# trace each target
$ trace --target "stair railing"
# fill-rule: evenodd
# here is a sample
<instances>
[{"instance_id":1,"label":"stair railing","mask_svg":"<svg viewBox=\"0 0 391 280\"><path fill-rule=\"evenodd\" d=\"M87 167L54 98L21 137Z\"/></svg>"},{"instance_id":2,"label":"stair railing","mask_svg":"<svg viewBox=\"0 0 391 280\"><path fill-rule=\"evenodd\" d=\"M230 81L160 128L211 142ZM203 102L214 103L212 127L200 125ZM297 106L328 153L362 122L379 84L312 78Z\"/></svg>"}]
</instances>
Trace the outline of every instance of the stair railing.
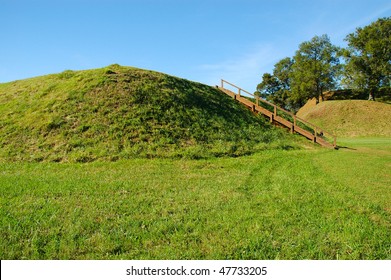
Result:
<instances>
[{"instance_id":1,"label":"stair railing","mask_svg":"<svg viewBox=\"0 0 391 280\"><path fill-rule=\"evenodd\" d=\"M239 87L225 80L221 79L221 88L229 90L235 94L234 98L236 99L241 97L248 98L257 106L262 107L267 110L272 114L271 121L275 120L277 116L288 121L293 124L291 128L291 133L298 130L295 128L303 129L307 131L313 135L313 141L316 142L317 138L320 137L331 144L336 148L336 135L333 134L307 121L284 109L274 104ZM237 93L236 93L223 85L228 85L236 89ZM282 114L278 115L279 111L283 112ZM331 141L327 138L331 138L332 143L329 142ZM301 122L303 127L299 126ZM270 111L270 107L274 108ZM241 94L243 93L247 95L247 96ZM254 103L251 99L254 99Z\"/></svg>"}]
</instances>

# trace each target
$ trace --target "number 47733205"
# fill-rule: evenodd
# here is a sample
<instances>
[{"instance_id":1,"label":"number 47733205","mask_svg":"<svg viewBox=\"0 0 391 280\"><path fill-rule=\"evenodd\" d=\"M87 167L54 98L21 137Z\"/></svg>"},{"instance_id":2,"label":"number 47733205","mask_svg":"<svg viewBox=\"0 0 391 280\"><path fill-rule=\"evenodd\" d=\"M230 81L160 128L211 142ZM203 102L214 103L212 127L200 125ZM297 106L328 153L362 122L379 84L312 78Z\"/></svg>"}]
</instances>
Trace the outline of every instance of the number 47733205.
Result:
<instances>
[{"instance_id":1,"label":"number 47733205","mask_svg":"<svg viewBox=\"0 0 391 280\"><path fill-rule=\"evenodd\" d=\"M220 274L225 275L255 275L253 276L260 275L267 275L267 267L221 267L221 268L219 271Z\"/></svg>"}]
</instances>

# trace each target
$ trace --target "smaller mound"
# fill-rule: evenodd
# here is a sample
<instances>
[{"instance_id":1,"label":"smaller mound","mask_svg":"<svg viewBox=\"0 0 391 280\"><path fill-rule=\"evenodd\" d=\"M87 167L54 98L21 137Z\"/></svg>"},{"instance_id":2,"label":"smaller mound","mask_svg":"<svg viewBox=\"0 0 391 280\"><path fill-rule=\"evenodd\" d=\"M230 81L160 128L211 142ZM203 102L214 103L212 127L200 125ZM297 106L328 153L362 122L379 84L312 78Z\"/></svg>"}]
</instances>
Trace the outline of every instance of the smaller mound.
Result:
<instances>
[{"instance_id":1,"label":"smaller mound","mask_svg":"<svg viewBox=\"0 0 391 280\"><path fill-rule=\"evenodd\" d=\"M391 136L391 105L383 103L363 100L346 100L342 101L325 101L316 105L310 104L306 107L300 110L296 115L323 128L328 131L333 132L339 137L387 136Z\"/></svg>"},{"instance_id":2,"label":"smaller mound","mask_svg":"<svg viewBox=\"0 0 391 280\"><path fill-rule=\"evenodd\" d=\"M246 155L271 146L278 146L281 139L287 138L282 132L273 128L266 122L213 87L156 72L117 65L112 65L106 68L82 71L65 71L61 73L12 82L0 85L0 161L45 161L68 162L87 162L97 160L115 160L133 158L174 157L197 158Z\"/></svg>"}]
</instances>

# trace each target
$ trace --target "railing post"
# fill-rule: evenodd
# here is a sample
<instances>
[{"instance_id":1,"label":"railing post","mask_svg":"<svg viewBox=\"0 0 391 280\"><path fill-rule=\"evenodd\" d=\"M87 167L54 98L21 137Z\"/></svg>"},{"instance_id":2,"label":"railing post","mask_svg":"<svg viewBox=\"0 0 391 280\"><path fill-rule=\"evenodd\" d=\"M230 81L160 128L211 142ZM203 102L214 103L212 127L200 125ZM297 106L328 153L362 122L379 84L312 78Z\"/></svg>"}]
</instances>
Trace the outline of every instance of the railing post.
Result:
<instances>
[{"instance_id":1,"label":"railing post","mask_svg":"<svg viewBox=\"0 0 391 280\"><path fill-rule=\"evenodd\" d=\"M277 107L278 106L274 105L274 117L278 116L277 115Z\"/></svg>"},{"instance_id":2,"label":"railing post","mask_svg":"<svg viewBox=\"0 0 391 280\"><path fill-rule=\"evenodd\" d=\"M221 87L224 88L224 81L225 80L221 79Z\"/></svg>"},{"instance_id":3,"label":"railing post","mask_svg":"<svg viewBox=\"0 0 391 280\"><path fill-rule=\"evenodd\" d=\"M315 126L314 131L315 129L314 133L314 137L313 142L316 143L317 133L317 129Z\"/></svg>"},{"instance_id":4,"label":"railing post","mask_svg":"<svg viewBox=\"0 0 391 280\"><path fill-rule=\"evenodd\" d=\"M295 129L296 121L296 117L294 114L293 117L294 120L291 127L291 134L293 134Z\"/></svg>"},{"instance_id":5,"label":"railing post","mask_svg":"<svg viewBox=\"0 0 391 280\"><path fill-rule=\"evenodd\" d=\"M334 140L333 145L335 149L336 147L336 136L334 136Z\"/></svg>"},{"instance_id":6,"label":"railing post","mask_svg":"<svg viewBox=\"0 0 391 280\"><path fill-rule=\"evenodd\" d=\"M242 89L238 88L238 95L240 98L241 94L241 90Z\"/></svg>"}]
</instances>

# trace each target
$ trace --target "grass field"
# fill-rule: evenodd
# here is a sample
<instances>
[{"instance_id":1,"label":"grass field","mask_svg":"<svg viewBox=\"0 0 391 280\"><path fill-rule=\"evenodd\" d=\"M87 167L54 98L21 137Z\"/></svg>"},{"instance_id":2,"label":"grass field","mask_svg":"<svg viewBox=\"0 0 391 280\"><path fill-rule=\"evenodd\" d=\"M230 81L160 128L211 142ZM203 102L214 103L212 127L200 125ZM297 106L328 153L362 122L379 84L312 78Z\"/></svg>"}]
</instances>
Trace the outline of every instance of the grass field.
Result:
<instances>
[{"instance_id":1,"label":"grass field","mask_svg":"<svg viewBox=\"0 0 391 280\"><path fill-rule=\"evenodd\" d=\"M1 259L391 259L391 138L364 138L341 140L340 145L344 147L337 151L314 147L307 150L270 150L239 158L216 158L207 160L139 159L113 162L73 163L5 163L0 165L0 255Z\"/></svg>"}]
</instances>

